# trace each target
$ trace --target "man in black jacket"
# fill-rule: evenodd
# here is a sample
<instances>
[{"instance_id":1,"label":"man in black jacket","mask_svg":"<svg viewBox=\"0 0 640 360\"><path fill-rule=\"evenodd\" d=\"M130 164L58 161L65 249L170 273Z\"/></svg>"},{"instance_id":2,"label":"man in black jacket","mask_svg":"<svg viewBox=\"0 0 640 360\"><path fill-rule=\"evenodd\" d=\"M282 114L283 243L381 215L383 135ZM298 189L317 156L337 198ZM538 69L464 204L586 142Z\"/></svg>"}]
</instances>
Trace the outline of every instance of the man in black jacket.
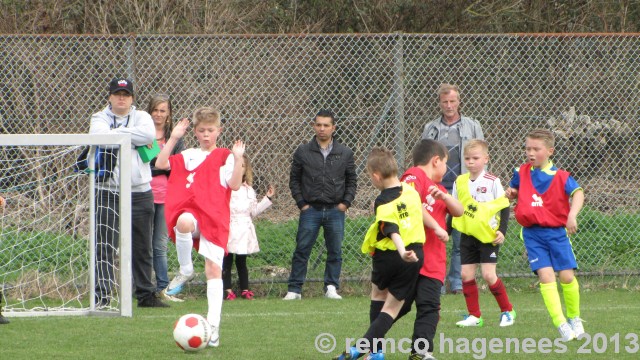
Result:
<instances>
[{"instance_id":1,"label":"man in black jacket","mask_svg":"<svg viewBox=\"0 0 640 360\"><path fill-rule=\"evenodd\" d=\"M288 292L283 300L294 300L301 299L301 292L306 276L309 257L321 226L324 230L325 244L327 248L327 257L324 276L325 296L331 299L342 299L337 292L342 262L342 242L344 234L345 212L354 200L357 184L357 179L352 150L333 139L333 134L336 128L334 114L327 110L320 110L311 124L316 134L310 142L299 146L293 156L289 186L293 197L300 210L299 224L296 239L296 248L292 258L292 266L288 284Z\"/></svg>"}]
</instances>

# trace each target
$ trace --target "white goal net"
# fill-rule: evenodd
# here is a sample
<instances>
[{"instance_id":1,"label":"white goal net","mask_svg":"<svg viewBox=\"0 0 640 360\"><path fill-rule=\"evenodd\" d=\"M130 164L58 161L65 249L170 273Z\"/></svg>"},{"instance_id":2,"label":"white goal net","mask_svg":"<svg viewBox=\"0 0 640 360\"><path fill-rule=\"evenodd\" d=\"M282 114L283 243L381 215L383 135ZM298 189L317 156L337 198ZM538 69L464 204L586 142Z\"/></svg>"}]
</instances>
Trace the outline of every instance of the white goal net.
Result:
<instances>
[{"instance_id":1,"label":"white goal net","mask_svg":"<svg viewBox=\"0 0 640 360\"><path fill-rule=\"evenodd\" d=\"M132 315L131 253L130 236L131 222L130 207L121 204L130 204L130 181L121 181L119 204L95 204L95 172L91 163L88 170L76 170L77 157L90 145L90 158L98 145L118 148L120 152L119 179L129 179L131 170L130 139L129 135L0 135L0 196L5 197L6 203L0 210L0 283L2 312L6 316L93 315ZM106 304L97 303L95 290L96 278L102 277L96 269L95 251L95 215L105 205L119 211L119 224L110 229L117 236L110 267L114 272L109 276L110 302Z\"/></svg>"}]
</instances>

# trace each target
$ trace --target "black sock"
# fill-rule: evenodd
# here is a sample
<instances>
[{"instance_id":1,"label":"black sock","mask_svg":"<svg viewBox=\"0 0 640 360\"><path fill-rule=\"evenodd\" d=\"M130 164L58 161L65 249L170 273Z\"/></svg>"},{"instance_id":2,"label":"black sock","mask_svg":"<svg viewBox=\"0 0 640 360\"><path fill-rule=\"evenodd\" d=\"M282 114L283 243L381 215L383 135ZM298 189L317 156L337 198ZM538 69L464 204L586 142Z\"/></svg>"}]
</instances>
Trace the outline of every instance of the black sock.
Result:
<instances>
[{"instance_id":1,"label":"black sock","mask_svg":"<svg viewBox=\"0 0 640 360\"><path fill-rule=\"evenodd\" d=\"M380 312L379 316L371 324L368 330L363 337L365 339L369 342L371 352L381 350L382 343L374 343L375 339L383 339L388 331L392 327L394 320L388 313L384 312Z\"/></svg>"},{"instance_id":2,"label":"black sock","mask_svg":"<svg viewBox=\"0 0 640 360\"><path fill-rule=\"evenodd\" d=\"M370 307L370 324L372 324L376 319L379 315L384 305L384 301L375 300L371 300Z\"/></svg>"}]
</instances>

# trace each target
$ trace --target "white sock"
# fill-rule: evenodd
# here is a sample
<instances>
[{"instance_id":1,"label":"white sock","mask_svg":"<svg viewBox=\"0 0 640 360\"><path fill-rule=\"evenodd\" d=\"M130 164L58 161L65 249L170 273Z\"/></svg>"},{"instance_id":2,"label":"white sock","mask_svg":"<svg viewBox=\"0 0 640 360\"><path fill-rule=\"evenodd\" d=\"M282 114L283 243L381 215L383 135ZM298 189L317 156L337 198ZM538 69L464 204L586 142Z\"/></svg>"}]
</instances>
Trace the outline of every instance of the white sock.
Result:
<instances>
[{"instance_id":1,"label":"white sock","mask_svg":"<svg viewBox=\"0 0 640 360\"><path fill-rule=\"evenodd\" d=\"M208 279L207 282L207 291L208 309L207 320L211 326L219 328L220 324L222 307L223 299L223 283L222 279Z\"/></svg>"},{"instance_id":2,"label":"white sock","mask_svg":"<svg viewBox=\"0 0 640 360\"><path fill-rule=\"evenodd\" d=\"M176 246L178 261L180 265L180 272L182 275L189 276L193 273L194 270L192 261L191 252L193 244L193 241L191 233L183 233L176 231Z\"/></svg>"}]
</instances>

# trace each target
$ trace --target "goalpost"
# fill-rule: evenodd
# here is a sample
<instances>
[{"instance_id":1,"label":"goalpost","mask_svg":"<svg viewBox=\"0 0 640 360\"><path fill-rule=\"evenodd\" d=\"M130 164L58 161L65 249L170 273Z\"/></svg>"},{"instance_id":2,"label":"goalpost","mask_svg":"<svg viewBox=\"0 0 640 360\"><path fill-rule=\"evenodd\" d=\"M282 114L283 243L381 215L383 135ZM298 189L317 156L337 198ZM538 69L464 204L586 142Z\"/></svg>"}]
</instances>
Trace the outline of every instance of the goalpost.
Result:
<instances>
[{"instance_id":1,"label":"goalpost","mask_svg":"<svg viewBox=\"0 0 640 360\"><path fill-rule=\"evenodd\" d=\"M5 198L6 204L0 211L0 290L4 296L0 301L4 313L7 317L66 315L95 315L132 316L131 233L131 143L129 135L114 134L96 135L83 134L65 135L46 135L21 134L17 135L0 135L0 196ZM119 177L120 181L119 204L97 204L98 208L109 205L119 212L119 231L113 264L115 282L111 284L111 302L105 306L97 306L95 298L96 270L96 236L95 232L96 184L94 164L90 162L88 171L76 171L75 165L79 155L86 146L90 146L89 159L93 156L97 145L119 148Z\"/></svg>"}]
</instances>

